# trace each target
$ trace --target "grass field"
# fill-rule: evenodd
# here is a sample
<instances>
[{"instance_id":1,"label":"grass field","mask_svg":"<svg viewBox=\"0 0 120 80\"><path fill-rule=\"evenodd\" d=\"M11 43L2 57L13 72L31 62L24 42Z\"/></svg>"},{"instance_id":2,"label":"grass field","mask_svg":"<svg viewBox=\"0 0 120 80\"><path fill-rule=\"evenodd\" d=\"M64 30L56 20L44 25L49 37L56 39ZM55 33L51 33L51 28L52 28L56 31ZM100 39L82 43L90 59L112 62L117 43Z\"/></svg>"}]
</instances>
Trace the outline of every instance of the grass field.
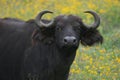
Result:
<instances>
[{"instance_id":1,"label":"grass field","mask_svg":"<svg viewBox=\"0 0 120 80\"><path fill-rule=\"evenodd\" d=\"M102 34L104 38L104 43L101 45L96 45L92 47L85 47L80 45L79 49L77 51L77 55L73 64L71 68L69 80L120 80L120 0L0 0L0 17L8 17L19 18L25 20L27 20L35 17L39 11L45 10L49 10L54 11L54 15L48 15L44 17L48 18L52 18L58 15L63 14L72 14L77 15L83 18L84 22L90 24L93 20L92 16L82 13L86 10L93 10L97 12L101 17L101 24L99 28L99 29Z\"/></svg>"}]
</instances>

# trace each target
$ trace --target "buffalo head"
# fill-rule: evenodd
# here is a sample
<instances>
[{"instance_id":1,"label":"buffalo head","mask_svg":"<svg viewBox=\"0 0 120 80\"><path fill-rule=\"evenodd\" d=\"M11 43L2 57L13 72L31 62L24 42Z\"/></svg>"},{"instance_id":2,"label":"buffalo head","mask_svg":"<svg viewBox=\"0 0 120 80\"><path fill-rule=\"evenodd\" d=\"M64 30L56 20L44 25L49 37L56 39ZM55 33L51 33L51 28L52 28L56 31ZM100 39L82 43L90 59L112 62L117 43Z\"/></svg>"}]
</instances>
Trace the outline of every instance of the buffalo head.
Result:
<instances>
[{"instance_id":1,"label":"buffalo head","mask_svg":"<svg viewBox=\"0 0 120 80\"><path fill-rule=\"evenodd\" d=\"M43 11L39 13L35 20L36 22L36 23L40 29L39 29L43 35L45 35L48 37L46 38L51 37L54 39L54 43L60 48L65 49L74 49L76 50L78 48L79 44L80 41L83 45L87 45L90 46L94 44L95 43L102 43L103 39L103 37L102 37L97 29L100 24L100 18L97 13L96 13L93 11L87 11L84 13L91 13L89 14L93 15L94 19L95 20L93 24L89 25L86 25L82 20L80 17L72 15L60 15L51 20L45 20L41 19L44 14L49 13L54 13L50 11Z\"/></svg>"}]
</instances>

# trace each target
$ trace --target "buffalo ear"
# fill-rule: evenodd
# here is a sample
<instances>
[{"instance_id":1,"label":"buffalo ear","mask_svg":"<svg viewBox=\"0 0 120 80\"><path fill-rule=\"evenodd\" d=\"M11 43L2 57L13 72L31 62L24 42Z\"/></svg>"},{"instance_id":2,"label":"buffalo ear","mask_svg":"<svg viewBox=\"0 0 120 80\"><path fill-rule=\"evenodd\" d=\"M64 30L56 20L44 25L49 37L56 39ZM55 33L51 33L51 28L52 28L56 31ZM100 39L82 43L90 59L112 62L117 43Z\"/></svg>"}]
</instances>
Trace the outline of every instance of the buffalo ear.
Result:
<instances>
[{"instance_id":1,"label":"buffalo ear","mask_svg":"<svg viewBox=\"0 0 120 80\"><path fill-rule=\"evenodd\" d=\"M86 46L91 46L95 44L96 43L102 43L103 42L103 38L99 32L98 30L94 29L93 30L89 29L87 31L83 32L81 39L81 44L85 45Z\"/></svg>"}]
</instances>

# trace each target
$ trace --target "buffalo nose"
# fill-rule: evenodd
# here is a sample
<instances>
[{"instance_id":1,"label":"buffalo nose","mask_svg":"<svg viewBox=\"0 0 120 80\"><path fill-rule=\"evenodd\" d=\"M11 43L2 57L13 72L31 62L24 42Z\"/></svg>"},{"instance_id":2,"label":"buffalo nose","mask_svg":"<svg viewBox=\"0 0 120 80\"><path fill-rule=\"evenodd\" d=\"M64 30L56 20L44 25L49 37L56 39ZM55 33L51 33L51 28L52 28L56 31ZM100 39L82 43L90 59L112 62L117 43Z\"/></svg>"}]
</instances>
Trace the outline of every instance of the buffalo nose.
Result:
<instances>
[{"instance_id":1,"label":"buffalo nose","mask_svg":"<svg viewBox=\"0 0 120 80\"><path fill-rule=\"evenodd\" d=\"M68 36L64 37L64 42L65 44L69 44L73 45L76 44L77 40L75 37L71 36Z\"/></svg>"}]
</instances>

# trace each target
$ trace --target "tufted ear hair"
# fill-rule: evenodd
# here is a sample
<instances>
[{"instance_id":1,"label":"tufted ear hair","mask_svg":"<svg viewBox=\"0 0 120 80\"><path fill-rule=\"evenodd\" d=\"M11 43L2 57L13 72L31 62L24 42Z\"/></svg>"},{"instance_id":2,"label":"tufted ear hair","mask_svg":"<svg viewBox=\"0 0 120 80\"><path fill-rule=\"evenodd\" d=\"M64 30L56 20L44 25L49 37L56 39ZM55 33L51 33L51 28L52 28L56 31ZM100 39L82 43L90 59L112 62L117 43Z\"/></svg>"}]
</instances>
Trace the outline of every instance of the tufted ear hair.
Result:
<instances>
[{"instance_id":1,"label":"tufted ear hair","mask_svg":"<svg viewBox=\"0 0 120 80\"><path fill-rule=\"evenodd\" d=\"M54 42L54 31L53 30L55 29L49 29L47 28L42 30L38 29L34 30L32 34L32 45L35 45L40 42L47 44L50 44Z\"/></svg>"},{"instance_id":2,"label":"tufted ear hair","mask_svg":"<svg viewBox=\"0 0 120 80\"><path fill-rule=\"evenodd\" d=\"M86 46L91 46L95 44L96 43L101 43L102 45L103 39L103 38L101 34L100 34L98 30L94 29L89 29L82 31L81 42L81 44L82 44Z\"/></svg>"}]
</instances>

